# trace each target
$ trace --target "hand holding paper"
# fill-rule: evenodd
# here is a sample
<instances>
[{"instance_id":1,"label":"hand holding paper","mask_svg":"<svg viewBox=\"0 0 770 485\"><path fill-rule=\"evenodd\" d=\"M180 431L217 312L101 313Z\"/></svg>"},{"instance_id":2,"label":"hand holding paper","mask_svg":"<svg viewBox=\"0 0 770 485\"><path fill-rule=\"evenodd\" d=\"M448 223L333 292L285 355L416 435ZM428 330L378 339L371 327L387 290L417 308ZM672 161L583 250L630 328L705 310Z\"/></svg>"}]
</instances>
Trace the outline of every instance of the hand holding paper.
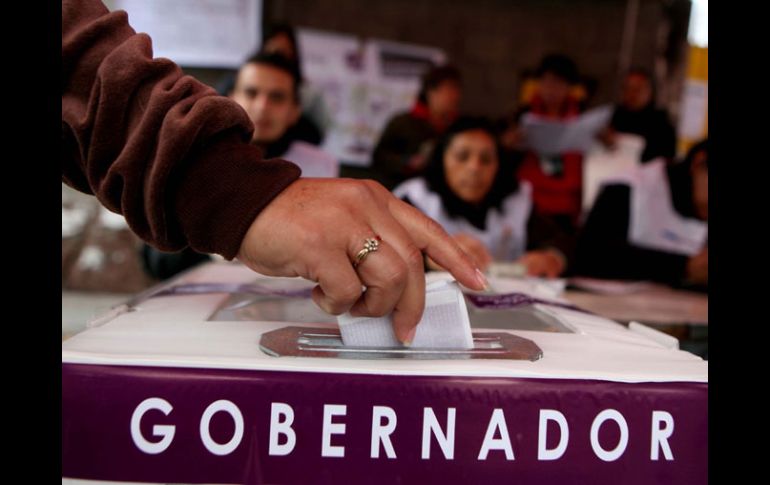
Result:
<instances>
[{"instance_id":1,"label":"hand holding paper","mask_svg":"<svg viewBox=\"0 0 770 485\"><path fill-rule=\"evenodd\" d=\"M552 156L572 151L586 152L595 141L596 135L607 126L612 115L612 106L601 106L588 111L575 118L567 120L550 120L528 112L522 117L521 126L526 145L541 156Z\"/></svg>"},{"instance_id":2,"label":"hand holding paper","mask_svg":"<svg viewBox=\"0 0 770 485\"><path fill-rule=\"evenodd\" d=\"M438 280L426 286L425 311L418 325L410 347L417 348L438 348L469 349L474 347L467 307L460 287L454 281ZM346 346L367 347L397 347L401 345L395 336L390 316L380 317L353 317L348 313L337 317L343 342Z\"/></svg>"}]
</instances>

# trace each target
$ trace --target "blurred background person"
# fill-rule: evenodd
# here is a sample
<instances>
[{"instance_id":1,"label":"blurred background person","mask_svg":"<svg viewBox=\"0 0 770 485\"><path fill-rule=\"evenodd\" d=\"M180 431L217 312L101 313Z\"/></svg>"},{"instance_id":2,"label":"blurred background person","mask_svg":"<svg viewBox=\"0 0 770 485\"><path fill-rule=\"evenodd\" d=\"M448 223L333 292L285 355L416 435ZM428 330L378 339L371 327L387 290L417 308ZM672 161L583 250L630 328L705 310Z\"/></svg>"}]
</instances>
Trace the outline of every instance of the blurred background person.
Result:
<instances>
[{"instance_id":1,"label":"blurred background person","mask_svg":"<svg viewBox=\"0 0 770 485\"><path fill-rule=\"evenodd\" d=\"M435 141L457 117L461 98L461 75L457 68L447 65L432 68L424 74L417 99L411 111L397 115L388 122L373 152L372 169L376 177L385 187L392 189L401 182L418 173L423 169Z\"/></svg>"},{"instance_id":2,"label":"blurred background person","mask_svg":"<svg viewBox=\"0 0 770 485\"><path fill-rule=\"evenodd\" d=\"M709 164L708 139L692 147L682 162L666 165L662 159L637 167L625 177L614 182L608 182L601 191L588 217L578 240L575 259L575 274L602 278L658 281L676 286L687 286L700 289L708 289L708 168Z\"/></svg>"},{"instance_id":3,"label":"blurred background person","mask_svg":"<svg viewBox=\"0 0 770 485\"><path fill-rule=\"evenodd\" d=\"M518 172L519 179L528 181L533 187L534 210L540 215L551 220L567 233L572 235L576 230L581 208L582 182L582 153L570 152L553 155L542 155L527 149ZM552 54L544 57L537 70L537 90L529 103L520 109L517 116L517 122L525 113L531 113L546 119L563 121L575 118L581 113L581 104L572 89L579 79L577 66L571 58L561 54ZM521 140L521 131L519 127L513 132L503 136L502 140L509 146L519 145L526 140Z\"/></svg>"},{"instance_id":4,"label":"blurred background person","mask_svg":"<svg viewBox=\"0 0 770 485\"><path fill-rule=\"evenodd\" d=\"M484 118L460 117L439 140L429 159L424 175L404 182L394 190L394 195L413 205L442 225L446 230L484 271L493 261L518 262L524 265L529 275L555 277L565 272L570 245L569 239L554 224L532 212L532 189L528 182L518 182L515 176L515 164L509 159L501 158L492 123ZM439 269L432 261L428 261L429 268Z\"/></svg>"},{"instance_id":5,"label":"blurred background person","mask_svg":"<svg viewBox=\"0 0 770 485\"><path fill-rule=\"evenodd\" d=\"M331 127L332 119L322 93L305 82L302 69L299 48L294 29L286 24L274 24L266 29L260 49L251 58L263 53L280 55L286 58L296 72L299 88L299 93L298 97L301 108L300 115L296 122L290 127L292 137L314 145L321 145L326 131ZM217 91L224 96L232 97L239 72L234 72L226 75L217 85Z\"/></svg>"},{"instance_id":6,"label":"blurred background person","mask_svg":"<svg viewBox=\"0 0 770 485\"><path fill-rule=\"evenodd\" d=\"M231 98L235 101L247 112L255 127L252 142L263 149L265 158L284 158L300 166L303 177L336 177L339 172L339 163L334 157L321 149L303 140L293 128L301 117L301 109L299 95L300 77L293 62L277 53L261 53L246 61L239 71Z\"/></svg>"},{"instance_id":7,"label":"blurred background person","mask_svg":"<svg viewBox=\"0 0 770 485\"><path fill-rule=\"evenodd\" d=\"M654 86L652 77L650 72L641 68L634 68L627 73L624 79L621 100L614 110L610 125L599 138L606 146L611 148L615 146L618 132L638 135L644 138L645 144L641 157L641 162L647 162L661 156L668 161L673 161L676 153L676 132L667 111L656 107Z\"/></svg>"},{"instance_id":8,"label":"blurred background person","mask_svg":"<svg viewBox=\"0 0 770 485\"><path fill-rule=\"evenodd\" d=\"M261 50L268 53L277 53L284 56L295 64L299 76L300 90L300 104L302 108L302 112L298 121L291 129L296 132L294 136L299 139L318 145L322 143L325 135L333 124L333 117L322 92L306 82L301 62L301 53L295 30L292 26L284 23L278 23L270 26L266 29Z\"/></svg>"}]
</instances>

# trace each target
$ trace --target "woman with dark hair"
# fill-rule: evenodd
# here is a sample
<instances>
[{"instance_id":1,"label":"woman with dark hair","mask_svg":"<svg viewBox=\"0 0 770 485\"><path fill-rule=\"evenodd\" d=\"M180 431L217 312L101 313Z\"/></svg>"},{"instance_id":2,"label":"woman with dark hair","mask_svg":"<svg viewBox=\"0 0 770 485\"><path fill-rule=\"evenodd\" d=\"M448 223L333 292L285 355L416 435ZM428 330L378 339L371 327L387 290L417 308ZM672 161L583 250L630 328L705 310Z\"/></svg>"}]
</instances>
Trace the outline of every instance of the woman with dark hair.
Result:
<instances>
[{"instance_id":1,"label":"woman with dark hair","mask_svg":"<svg viewBox=\"0 0 770 485\"><path fill-rule=\"evenodd\" d=\"M669 284L708 288L708 140L704 140L690 149L684 161L667 166L665 161L661 159L636 167L631 171L605 183L588 217L578 240L576 259L576 273L587 276L617 279L652 280Z\"/></svg>"},{"instance_id":2,"label":"woman with dark hair","mask_svg":"<svg viewBox=\"0 0 770 485\"><path fill-rule=\"evenodd\" d=\"M476 262L483 270L493 261L517 261L523 264L531 275L554 277L566 270L568 241L555 226L535 215L532 210L532 188L527 182L517 182L515 175L515 161L502 157L492 124L484 118L462 117L450 126L444 136L439 139L430 157L423 176L408 180L394 189L394 194L417 208L441 224L444 228Z\"/></svg>"},{"instance_id":3,"label":"woman with dark hair","mask_svg":"<svg viewBox=\"0 0 770 485\"><path fill-rule=\"evenodd\" d=\"M627 133L641 136L645 142L645 146L641 156L641 162L645 163L662 156L671 162L674 158L676 150L676 132L668 113L665 109L659 109L656 105L654 84L652 74L648 71L639 67L630 69L624 79L621 100L617 105L614 110L610 125L601 135L600 140L607 146L611 148L616 145L617 133Z\"/></svg>"}]
</instances>

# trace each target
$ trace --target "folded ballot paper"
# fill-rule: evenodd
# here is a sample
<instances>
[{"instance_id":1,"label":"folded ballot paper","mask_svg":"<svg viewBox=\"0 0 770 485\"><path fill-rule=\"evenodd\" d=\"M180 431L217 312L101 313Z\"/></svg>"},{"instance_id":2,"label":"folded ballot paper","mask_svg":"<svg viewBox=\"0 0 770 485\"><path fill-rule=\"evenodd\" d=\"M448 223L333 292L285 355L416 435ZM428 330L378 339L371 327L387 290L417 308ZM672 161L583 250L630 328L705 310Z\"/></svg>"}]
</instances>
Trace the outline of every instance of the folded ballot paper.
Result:
<instances>
[{"instance_id":1,"label":"folded ballot paper","mask_svg":"<svg viewBox=\"0 0 770 485\"><path fill-rule=\"evenodd\" d=\"M612 106L601 106L592 109L575 118L564 120L552 120L539 115L527 113L522 117L521 126L528 146L541 156L551 156L572 151L587 152L595 142L594 137L609 124L613 111Z\"/></svg>"},{"instance_id":2,"label":"folded ballot paper","mask_svg":"<svg viewBox=\"0 0 770 485\"><path fill-rule=\"evenodd\" d=\"M466 349L474 348L468 312L463 294L458 284L450 280L438 280L426 285L426 297L424 314L418 325L411 348L421 348ZM346 313L338 317L338 323L343 342L346 346L365 347L402 347L395 335L390 316L380 317L354 317Z\"/></svg>"}]
</instances>

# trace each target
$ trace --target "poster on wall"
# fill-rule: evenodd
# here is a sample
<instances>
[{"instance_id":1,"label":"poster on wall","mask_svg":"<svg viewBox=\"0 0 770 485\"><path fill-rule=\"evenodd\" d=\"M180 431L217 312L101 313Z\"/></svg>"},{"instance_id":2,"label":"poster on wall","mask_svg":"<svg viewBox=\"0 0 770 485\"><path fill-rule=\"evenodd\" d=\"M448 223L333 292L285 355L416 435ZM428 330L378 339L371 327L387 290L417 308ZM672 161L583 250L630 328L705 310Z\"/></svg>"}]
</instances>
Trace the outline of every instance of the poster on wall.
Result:
<instances>
[{"instance_id":1,"label":"poster on wall","mask_svg":"<svg viewBox=\"0 0 770 485\"><path fill-rule=\"evenodd\" d=\"M686 139L697 140L705 136L708 108L708 82L700 79L688 79L685 83L682 99L682 104L679 127L680 136Z\"/></svg>"},{"instance_id":2,"label":"poster on wall","mask_svg":"<svg viewBox=\"0 0 770 485\"><path fill-rule=\"evenodd\" d=\"M679 149L680 155L684 155L689 148L697 142L708 136L708 48L695 45L690 45L687 63L687 77L684 84L680 102L678 127Z\"/></svg>"},{"instance_id":3,"label":"poster on wall","mask_svg":"<svg viewBox=\"0 0 770 485\"><path fill-rule=\"evenodd\" d=\"M128 13L130 25L138 32L147 33L152 39L154 57L168 58L181 66L208 68L236 68L258 48L261 42L262 0L106 0L105 5L111 10L124 10Z\"/></svg>"},{"instance_id":4,"label":"poster on wall","mask_svg":"<svg viewBox=\"0 0 770 485\"><path fill-rule=\"evenodd\" d=\"M302 28L297 31L305 86L303 86L303 102L310 96L321 101L312 104L321 108L310 114L314 121L319 122L319 111L323 113L324 123L319 123L325 134L323 148L336 157L339 161L362 160L367 156L366 125L362 118L366 111L367 76L364 70L361 41L353 36Z\"/></svg>"},{"instance_id":5,"label":"poster on wall","mask_svg":"<svg viewBox=\"0 0 770 485\"><path fill-rule=\"evenodd\" d=\"M375 146L388 120L397 113L410 109L417 95L422 74L431 66L444 63L446 59L444 52L436 48L376 39L361 39L354 36L310 29L300 28L298 33L304 77L309 89L323 98L329 118L325 126L324 149L331 153L345 165L368 166Z\"/></svg>"}]
</instances>

